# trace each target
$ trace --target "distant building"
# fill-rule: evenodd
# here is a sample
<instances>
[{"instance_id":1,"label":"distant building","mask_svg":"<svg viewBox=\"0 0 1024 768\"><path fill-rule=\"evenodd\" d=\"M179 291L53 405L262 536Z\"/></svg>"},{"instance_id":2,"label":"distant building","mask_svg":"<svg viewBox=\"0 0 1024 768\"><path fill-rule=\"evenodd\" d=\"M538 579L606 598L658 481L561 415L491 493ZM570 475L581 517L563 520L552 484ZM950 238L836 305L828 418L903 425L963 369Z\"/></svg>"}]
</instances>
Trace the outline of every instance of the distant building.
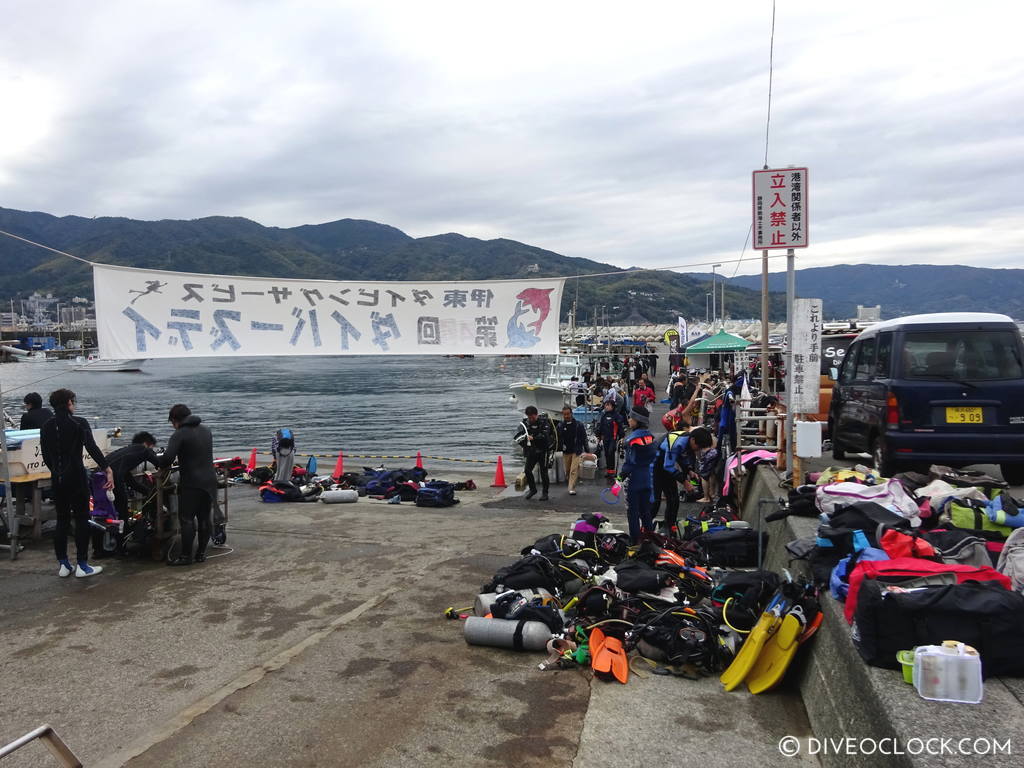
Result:
<instances>
[{"instance_id":1,"label":"distant building","mask_svg":"<svg viewBox=\"0 0 1024 768\"><path fill-rule=\"evenodd\" d=\"M859 322L879 322L881 319L881 306L879 305L865 307L867 306L857 305L857 313L856 320Z\"/></svg>"}]
</instances>

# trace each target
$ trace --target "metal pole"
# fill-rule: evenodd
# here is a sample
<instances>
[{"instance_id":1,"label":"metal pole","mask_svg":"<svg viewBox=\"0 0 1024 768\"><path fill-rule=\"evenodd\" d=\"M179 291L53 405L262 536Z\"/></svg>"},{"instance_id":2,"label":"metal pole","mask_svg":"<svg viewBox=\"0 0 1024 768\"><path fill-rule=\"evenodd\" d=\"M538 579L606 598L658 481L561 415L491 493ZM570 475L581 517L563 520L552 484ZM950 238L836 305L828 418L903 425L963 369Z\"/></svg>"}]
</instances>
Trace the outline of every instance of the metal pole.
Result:
<instances>
[{"instance_id":1,"label":"metal pole","mask_svg":"<svg viewBox=\"0 0 1024 768\"><path fill-rule=\"evenodd\" d=\"M725 302L726 277L723 273L723 280L721 286L721 314L722 318L723 328L724 330L726 317Z\"/></svg>"},{"instance_id":2,"label":"metal pole","mask_svg":"<svg viewBox=\"0 0 1024 768\"><path fill-rule=\"evenodd\" d=\"M768 250L762 250L762 284L761 307L761 352L760 356L761 372L761 386L764 393L772 390L772 382L768 374L768 349L769 327L769 288L768 265Z\"/></svg>"},{"instance_id":3,"label":"metal pole","mask_svg":"<svg viewBox=\"0 0 1024 768\"><path fill-rule=\"evenodd\" d=\"M711 294L706 291L706 324L710 326L710 304Z\"/></svg>"},{"instance_id":4,"label":"metal pole","mask_svg":"<svg viewBox=\"0 0 1024 768\"><path fill-rule=\"evenodd\" d=\"M717 293L716 276L715 269L719 266L714 264L712 274L712 325L717 319Z\"/></svg>"},{"instance_id":5,"label":"metal pole","mask_svg":"<svg viewBox=\"0 0 1024 768\"><path fill-rule=\"evenodd\" d=\"M793 361L792 332L794 312L795 290L795 273L794 268L795 250L791 248L787 250L787 302L786 306L787 328L786 375L786 400L787 404L786 413L786 467L791 473L794 467L793 463L794 455L793 431L794 427L793 392ZM800 479L793 475L793 488L800 484Z\"/></svg>"},{"instance_id":6,"label":"metal pole","mask_svg":"<svg viewBox=\"0 0 1024 768\"><path fill-rule=\"evenodd\" d=\"M6 437L6 426L3 422L3 408L2 404L3 400L2 383L0 383L0 460L3 464L3 473L5 518L7 530L10 541L11 560L16 560L19 545L17 533L17 522L15 518L15 511L12 505L13 486L10 480L10 468Z\"/></svg>"}]
</instances>

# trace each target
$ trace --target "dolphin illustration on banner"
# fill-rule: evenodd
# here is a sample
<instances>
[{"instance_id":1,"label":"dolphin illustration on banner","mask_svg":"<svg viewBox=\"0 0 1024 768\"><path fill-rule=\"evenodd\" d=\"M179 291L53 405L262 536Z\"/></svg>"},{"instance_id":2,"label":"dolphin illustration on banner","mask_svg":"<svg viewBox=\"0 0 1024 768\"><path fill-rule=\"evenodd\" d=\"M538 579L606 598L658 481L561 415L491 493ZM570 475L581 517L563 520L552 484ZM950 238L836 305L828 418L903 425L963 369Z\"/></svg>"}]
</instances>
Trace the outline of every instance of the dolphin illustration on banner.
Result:
<instances>
[{"instance_id":1,"label":"dolphin illustration on banner","mask_svg":"<svg viewBox=\"0 0 1024 768\"><path fill-rule=\"evenodd\" d=\"M551 311L551 294L554 289L527 288L516 295L517 303L514 311L507 324L507 331L510 347L517 347L526 348L531 347L541 341L541 333L543 325ZM530 323L524 324L518 321L531 310L539 314L537 319ZM533 332L528 331L532 328Z\"/></svg>"}]
</instances>

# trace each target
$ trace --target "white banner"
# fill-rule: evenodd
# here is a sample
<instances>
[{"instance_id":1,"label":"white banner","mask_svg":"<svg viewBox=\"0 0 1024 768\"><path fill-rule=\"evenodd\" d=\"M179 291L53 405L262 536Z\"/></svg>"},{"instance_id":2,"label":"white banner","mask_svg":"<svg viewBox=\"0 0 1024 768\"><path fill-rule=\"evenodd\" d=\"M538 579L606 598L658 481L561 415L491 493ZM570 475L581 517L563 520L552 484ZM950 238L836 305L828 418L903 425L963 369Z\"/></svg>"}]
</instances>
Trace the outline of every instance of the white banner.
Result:
<instances>
[{"instance_id":1,"label":"white banner","mask_svg":"<svg viewBox=\"0 0 1024 768\"><path fill-rule=\"evenodd\" d=\"M799 168L774 169L753 171L753 249L758 250L808 247L808 224L807 168Z\"/></svg>"},{"instance_id":2,"label":"white banner","mask_svg":"<svg viewBox=\"0 0 1024 768\"><path fill-rule=\"evenodd\" d=\"M564 279L441 282L343 282L193 274L97 265L93 266L98 342L101 356L111 359L241 356L452 354L558 354L559 313Z\"/></svg>"},{"instance_id":3,"label":"white banner","mask_svg":"<svg viewBox=\"0 0 1024 768\"><path fill-rule=\"evenodd\" d=\"M819 412L821 339L822 321L822 299L795 299L793 311L793 326L789 333L789 342L792 355L791 359L792 371L792 392L789 399L790 407L794 413L815 414Z\"/></svg>"},{"instance_id":4,"label":"white banner","mask_svg":"<svg viewBox=\"0 0 1024 768\"><path fill-rule=\"evenodd\" d=\"M678 316L677 326L679 335L679 342L677 343L677 347L683 343L685 343L688 338L687 331L687 322L685 318L681 316Z\"/></svg>"}]
</instances>

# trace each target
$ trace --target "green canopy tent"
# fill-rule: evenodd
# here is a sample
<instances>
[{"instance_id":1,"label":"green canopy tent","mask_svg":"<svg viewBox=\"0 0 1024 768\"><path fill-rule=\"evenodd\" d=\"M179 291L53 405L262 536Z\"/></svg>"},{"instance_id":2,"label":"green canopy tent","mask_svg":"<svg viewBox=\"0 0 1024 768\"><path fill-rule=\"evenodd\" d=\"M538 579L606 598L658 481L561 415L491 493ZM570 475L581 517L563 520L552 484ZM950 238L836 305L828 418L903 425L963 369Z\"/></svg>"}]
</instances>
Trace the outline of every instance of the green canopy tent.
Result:
<instances>
[{"instance_id":1,"label":"green canopy tent","mask_svg":"<svg viewBox=\"0 0 1024 768\"><path fill-rule=\"evenodd\" d=\"M728 333L723 330L688 347L685 352L691 368L722 370L734 370L736 366L735 358L731 361L731 365L727 366L723 355L734 355L746 349L751 343L737 336Z\"/></svg>"},{"instance_id":2,"label":"green canopy tent","mask_svg":"<svg viewBox=\"0 0 1024 768\"><path fill-rule=\"evenodd\" d=\"M716 334L686 348L687 354L707 354L742 351L753 343L721 330Z\"/></svg>"}]
</instances>

